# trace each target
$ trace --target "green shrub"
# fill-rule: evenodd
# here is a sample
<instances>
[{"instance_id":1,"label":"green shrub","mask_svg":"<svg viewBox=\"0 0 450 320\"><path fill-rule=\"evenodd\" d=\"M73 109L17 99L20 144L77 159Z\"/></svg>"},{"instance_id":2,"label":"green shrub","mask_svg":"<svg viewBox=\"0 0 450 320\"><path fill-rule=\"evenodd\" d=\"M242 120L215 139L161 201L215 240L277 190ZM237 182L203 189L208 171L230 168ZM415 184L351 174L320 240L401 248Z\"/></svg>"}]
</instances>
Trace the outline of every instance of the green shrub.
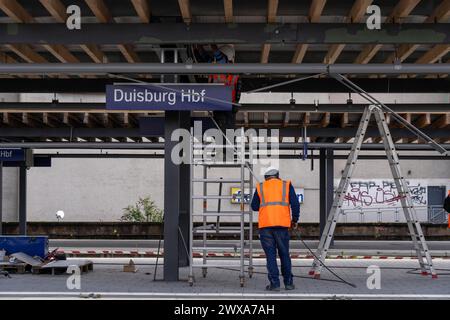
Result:
<instances>
[{"instance_id":1,"label":"green shrub","mask_svg":"<svg viewBox=\"0 0 450 320\"><path fill-rule=\"evenodd\" d=\"M163 210L158 208L153 200L151 200L150 195L144 198L140 198L135 205L130 205L123 209L124 213L120 220L128 222L156 222L160 223L163 222Z\"/></svg>"}]
</instances>

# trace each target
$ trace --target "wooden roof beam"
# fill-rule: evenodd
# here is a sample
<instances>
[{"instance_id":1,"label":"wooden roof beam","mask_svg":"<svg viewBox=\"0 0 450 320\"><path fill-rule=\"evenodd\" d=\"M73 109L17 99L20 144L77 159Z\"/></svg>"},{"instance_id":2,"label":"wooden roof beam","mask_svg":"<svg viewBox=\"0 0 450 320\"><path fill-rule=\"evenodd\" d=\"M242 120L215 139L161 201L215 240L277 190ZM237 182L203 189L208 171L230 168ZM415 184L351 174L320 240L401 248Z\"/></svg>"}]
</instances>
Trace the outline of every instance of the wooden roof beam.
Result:
<instances>
[{"instance_id":1,"label":"wooden roof beam","mask_svg":"<svg viewBox=\"0 0 450 320\"><path fill-rule=\"evenodd\" d=\"M278 0L269 0L268 3L267 23L276 23L276 18L278 6ZM271 44L263 44L260 61L260 63L268 63L270 51L271 49Z\"/></svg>"},{"instance_id":2,"label":"wooden roof beam","mask_svg":"<svg viewBox=\"0 0 450 320\"><path fill-rule=\"evenodd\" d=\"M109 23L114 22L114 21L110 12L103 0L85 0L86 3L91 10L99 21L99 22L104 23Z\"/></svg>"},{"instance_id":3,"label":"wooden roof beam","mask_svg":"<svg viewBox=\"0 0 450 320\"><path fill-rule=\"evenodd\" d=\"M42 120L43 124L49 127L60 127L61 121L58 115L49 113L48 112L44 112L42 115Z\"/></svg>"},{"instance_id":4,"label":"wooden roof beam","mask_svg":"<svg viewBox=\"0 0 450 320\"><path fill-rule=\"evenodd\" d=\"M344 112L341 116L340 123L341 128L344 128L348 126L349 124L349 114L348 112Z\"/></svg>"},{"instance_id":5,"label":"wooden roof beam","mask_svg":"<svg viewBox=\"0 0 450 320\"><path fill-rule=\"evenodd\" d=\"M79 59L74 56L65 46L61 45L43 45L43 47L47 50L61 62L64 63L76 63L80 62Z\"/></svg>"},{"instance_id":6,"label":"wooden roof beam","mask_svg":"<svg viewBox=\"0 0 450 320\"><path fill-rule=\"evenodd\" d=\"M450 113L446 113L433 122L430 127L436 129L434 128L438 128L438 129L446 127L450 125Z\"/></svg>"},{"instance_id":7,"label":"wooden roof beam","mask_svg":"<svg viewBox=\"0 0 450 320\"><path fill-rule=\"evenodd\" d=\"M400 22L400 19L407 17L418 4L422 0L400 0L386 20L385 23ZM374 45L366 45L358 56L354 62L358 64L365 64L369 63L376 54L382 47L384 45L378 44Z\"/></svg>"},{"instance_id":8,"label":"wooden roof beam","mask_svg":"<svg viewBox=\"0 0 450 320\"><path fill-rule=\"evenodd\" d=\"M364 46L360 53L354 62L356 64L365 64L369 63L376 54L382 47L384 45L379 44L375 44L377 45L368 45Z\"/></svg>"},{"instance_id":9,"label":"wooden roof beam","mask_svg":"<svg viewBox=\"0 0 450 320\"><path fill-rule=\"evenodd\" d=\"M395 59L396 58L397 58L402 62L414 52L420 45L414 44L404 44L399 46L395 52L388 56L388 57L385 61L385 63L390 64L394 63Z\"/></svg>"},{"instance_id":10,"label":"wooden roof beam","mask_svg":"<svg viewBox=\"0 0 450 320\"><path fill-rule=\"evenodd\" d=\"M408 16L414 9L419 3L422 0L400 0L394 8L390 15L386 19L385 23L398 23L402 21L399 21L399 20Z\"/></svg>"},{"instance_id":11,"label":"wooden roof beam","mask_svg":"<svg viewBox=\"0 0 450 320\"><path fill-rule=\"evenodd\" d=\"M72 113L66 112L64 112L63 115L63 124L67 125L68 126L75 127L80 125L80 120L77 115Z\"/></svg>"},{"instance_id":12,"label":"wooden roof beam","mask_svg":"<svg viewBox=\"0 0 450 320\"><path fill-rule=\"evenodd\" d=\"M181 13L183 20L186 24L190 24L192 21L192 16L190 8L190 0L178 0L179 5Z\"/></svg>"},{"instance_id":13,"label":"wooden roof beam","mask_svg":"<svg viewBox=\"0 0 450 320\"><path fill-rule=\"evenodd\" d=\"M290 117L290 112L288 111L284 113L283 126L283 127L287 127L289 125Z\"/></svg>"},{"instance_id":14,"label":"wooden roof beam","mask_svg":"<svg viewBox=\"0 0 450 320\"><path fill-rule=\"evenodd\" d=\"M24 125L20 118L18 116L12 113L8 112L3 112L2 122L4 126L19 127L23 127Z\"/></svg>"},{"instance_id":15,"label":"wooden roof beam","mask_svg":"<svg viewBox=\"0 0 450 320\"><path fill-rule=\"evenodd\" d=\"M320 125L322 127L326 127L330 124L330 120L331 116L329 112L325 112L321 120Z\"/></svg>"},{"instance_id":16,"label":"wooden roof beam","mask_svg":"<svg viewBox=\"0 0 450 320\"><path fill-rule=\"evenodd\" d=\"M10 0L8 1L0 1L0 6L7 15L19 23L31 23L35 22L34 18L15 0ZM29 63L43 63L48 62L47 60L37 53L28 45L17 45L8 47L13 51ZM79 62L64 46L44 45L44 47L54 55L62 62ZM62 9L65 14L65 8L59 0L40 0L41 3L59 22ZM64 56L68 61L64 61Z\"/></svg>"},{"instance_id":17,"label":"wooden roof beam","mask_svg":"<svg viewBox=\"0 0 450 320\"><path fill-rule=\"evenodd\" d=\"M17 63L17 60L6 54L2 52L0 52L0 63Z\"/></svg>"},{"instance_id":18,"label":"wooden roof beam","mask_svg":"<svg viewBox=\"0 0 450 320\"><path fill-rule=\"evenodd\" d=\"M311 23L314 23L319 22L320 18L326 3L326 0L312 0L312 1L309 12L309 19Z\"/></svg>"},{"instance_id":19,"label":"wooden roof beam","mask_svg":"<svg viewBox=\"0 0 450 320\"><path fill-rule=\"evenodd\" d=\"M445 20L450 17L450 0L443 0L433 12L425 21L425 23L430 23L443 22L443 20Z\"/></svg>"},{"instance_id":20,"label":"wooden roof beam","mask_svg":"<svg viewBox=\"0 0 450 320\"><path fill-rule=\"evenodd\" d=\"M107 58L103 52L101 50L99 46L95 45L83 44L84 45L80 45L80 46L93 61L97 63L105 63L107 62Z\"/></svg>"},{"instance_id":21,"label":"wooden roof beam","mask_svg":"<svg viewBox=\"0 0 450 320\"><path fill-rule=\"evenodd\" d=\"M118 47L121 52L126 59L128 63L136 63L141 62L140 58L134 50L132 45L128 44L124 44L122 45L118 45Z\"/></svg>"},{"instance_id":22,"label":"wooden roof beam","mask_svg":"<svg viewBox=\"0 0 450 320\"><path fill-rule=\"evenodd\" d=\"M42 127L42 125L43 123L37 119L36 114L28 113L24 112L26 113L22 113L22 122L26 125L30 127Z\"/></svg>"},{"instance_id":23,"label":"wooden roof beam","mask_svg":"<svg viewBox=\"0 0 450 320\"><path fill-rule=\"evenodd\" d=\"M419 128L423 128L430 125L431 123L431 115L430 113L426 113L418 118L415 122L415 126Z\"/></svg>"},{"instance_id":24,"label":"wooden roof beam","mask_svg":"<svg viewBox=\"0 0 450 320\"><path fill-rule=\"evenodd\" d=\"M425 23L429 23L442 22L450 16L450 0L443 0L440 4L433 12L425 21ZM399 47L397 51L397 56L402 62L413 53L420 45L414 45L404 44ZM395 53L392 53L384 63L393 63L394 59L395 59L396 55Z\"/></svg>"},{"instance_id":25,"label":"wooden roof beam","mask_svg":"<svg viewBox=\"0 0 450 320\"><path fill-rule=\"evenodd\" d=\"M132 113L126 112L123 115L123 126L126 127L133 127L137 125L138 124L136 119L134 115Z\"/></svg>"},{"instance_id":26,"label":"wooden roof beam","mask_svg":"<svg viewBox=\"0 0 450 320\"><path fill-rule=\"evenodd\" d=\"M445 44L441 44L443 45L436 45L424 54L418 59L414 63L423 64L434 63L444 56L448 53L450 52L450 46Z\"/></svg>"},{"instance_id":27,"label":"wooden roof beam","mask_svg":"<svg viewBox=\"0 0 450 320\"><path fill-rule=\"evenodd\" d=\"M310 112L305 112L305 114L303 116L303 120L302 122L303 126L308 126L310 123Z\"/></svg>"},{"instance_id":28,"label":"wooden roof beam","mask_svg":"<svg viewBox=\"0 0 450 320\"><path fill-rule=\"evenodd\" d=\"M243 115L244 119L244 123L245 127L248 127L249 125L249 114L248 112L244 112Z\"/></svg>"},{"instance_id":29,"label":"wooden roof beam","mask_svg":"<svg viewBox=\"0 0 450 320\"><path fill-rule=\"evenodd\" d=\"M224 4L224 8L225 22L228 23L232 23L234 22L233 9L233 0L223 0Z\"/></svg>"},{"instance_id":30,"label":"wooden roof beam","mask_svg":"<svg viewBox=\"0 0 450 320\"><path fill-rule=\"evenodd\" d=\"M114 23L114 20L109 10L103 0L85 0L89 7L96 17L99 22L104 23ZM119 44L118 47L120 51L126 59L128 63L135 63L140 62L138 55L134 51L132 46L127 44ZM103 63L105 56L101 51L99 47L90 46L92 48L83 48L90 57L97 63ZM142 0L140 3L136 3L136 5L142 4Z\"/></svg>"},{"instance_id":31,"label":"wooden roof beam","mask_svg":"<svg viewBox=\"0 0 450 320\"><path fill-rule=\"evenodd\" d=\"M276 23L276 19L277 13L279 0L268 0L267 21L269 23Z\"/></svg>"},{"instance_id":32,"label":"wooden roof beam","mask_svg":"<svg viewBox=\"0 0 450 320\"><path fill-rule=\"evenodd\" d=\"M360 23L364 17L368 6L374 1L372 0L356 0L353 5L348 15L345 20L346 23ZM328 64L332 64L336 62L339 56L345 47L345 44L335 44L330 46L328 52L323 61L323 62Z\"/></svg>"},{"instance_id":33,"label":"wooden roof beam","mask_svg":"<svg viewBox=\"0 0 450 320\"><path fill-rule=\"evenodd\" d=\"M46 63L49 61L39 54L35 52L31 46L23 44L7 44L9 45L5 45L5 47L12 51L26 61L30 63Z\"/></svg>"},{"instance_id":34,"label":"wooden roof beam","mask_svg":"<svg viewBox=\"0 0 450 320\"><path fill-rule=\"evenodd\" d=\"M65 5L59 0L39 0L40 2L47 10L56 21L60 23L65 23L66 21L68 16L66 11L67 9Z\"/></svg>"},{"instance_id":35,"label":"wooden roof beam","mask_svg":"<svg viewBox=\"0 0 450 320\"><path fill-rule=\"evenodd\" d=\"M151 12L148 0L131 0L132 3L142 23L149 23L150 21Z\"/></svg>"},{"instance_id":36,"label":"wooden roof beam","mask_svg":"<svg viewBox=\"0 0 450 320\"><path fill-rule=\"evenodd\" d=\"M15 0L0 0L0 9L2 10L11 18L16 22L23 23L29 23L34 22L34 18L26 11L22 5Z\"/></svg>"},{"instance_id":37,"label":"wooden roof beam","mask_svg":"<svg viewBox=\"0 0 450 320\"><path fill-rule=\"evenodd\" d=\"M268 127L269 121L269 114L268 112L264 112L263 115L264 123L266 127Z\"/></svg>"},{"instance_id":38,"label":"wooden roof beam","mask_svg":"<svg viewBox=\"0 0 450 320\"><path fill-rule=\"evenodd\" d=\"M269 57L271 46L270 44L263 44L261 54L260 63L268 63Z\"/></svg>"},{"instance_id":39,"label":"wooden roof beam","mask_svg":"<svg viewBox=\"0 0 450 320\"><path fill-rule=\"evenodd\" d=\"M306 54L308 48L308 44L299 44L296 46L296 50L292 59L292 63L302 63L303 60Z\"/></svg>"},{"instance_id":40,"label":"wooden roof beam","mask_svg":"<svg viewBox=\"0 0 450 320\"><path fill-rule=\"evenodd\" d=\"M309 21L313 23L318 22L323 11L324 7L326 3L326 0L313 0L310 7L309 16ZM302 63L303 60L306 54L307 50L309 46L308 44L298 44L291 62L294 63Z\"/></svg>"}]
</instances>

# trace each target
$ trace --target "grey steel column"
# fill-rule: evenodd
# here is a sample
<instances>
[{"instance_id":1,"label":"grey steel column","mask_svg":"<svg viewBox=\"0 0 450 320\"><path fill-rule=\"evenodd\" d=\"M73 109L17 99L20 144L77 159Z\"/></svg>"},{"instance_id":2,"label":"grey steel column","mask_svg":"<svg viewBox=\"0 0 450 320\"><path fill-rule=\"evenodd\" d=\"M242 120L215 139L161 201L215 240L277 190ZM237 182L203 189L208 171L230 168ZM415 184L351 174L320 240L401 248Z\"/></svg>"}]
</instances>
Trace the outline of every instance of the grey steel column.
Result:
<instances>
[{"instance_id":1,"label":"grey steel column","mask_svg":"<svg viewBox=\"0 0 450 320\"><path fill-rule=\"evenodd\" d=\"M3 209L2 211L3 205L3 162L0 162L0 235L4 234L3 233L2 229L3 217Z\"/></svg>"},{"instance_id":2,"label":"grey steel column","mask_svg":"<svg viewBox=\"0 0 450 320\"><path fill-rule=\"evenodd\" d=\"M26 204L27 196L27 166L23 165L19 167L19 234L22 235L26 235L27 233L27 215L26 208L27 202Z\"/></svg>"},{"instance_id":3,"label":"grey steel column","mask_svg":"<svg viewBox=\"0 0 450 320\"><path fill-rule=\"evenodd\" d=\"M190 246L189 240L190 229L189 231L190 221L190 186L191 188L190 179L190 164L186 163L179 166L179 173L180 177L179 186L179 198L180 196L179 204L179 226L181 233L179 237L179 266L184 267L189 266L189 255L188 251ZM180 123L180 128L186 129L190 133L191 119L191 115L190 111L179 111ZM191 155L186 154L184 159L189 159ZM184 150L190 152L190 147Z\"/></svg>"},{"instance_id":4,"label":"grey steel column","mask_svg":"<svg viewBox=\"0 0 450 320\"><path fill-rule=\"evenodd\" d=\"M171 154L173 147L179 142L175 141L171 141L171 135L174 130L180 128L180 112L176 111L165 111L165 137L164 180L164 281L178 281L179 277L179 241L179 233L180 203L180 166L175 164L171 158Z\"/></svg>"},{"instance_id":5,"label":"grey steel column","mask_svg":"<svg viewBox=\"0 0 450 320\"><path fill-rule=\"evenodd\" d=\"M321 149L320 152L320 222L319 224L320 234L321 237L332 205L334 195L333 190L334 182L333 184L334 176L334 162L333 158L334 154L332 149Z\"/></svg>"}]
</instances>

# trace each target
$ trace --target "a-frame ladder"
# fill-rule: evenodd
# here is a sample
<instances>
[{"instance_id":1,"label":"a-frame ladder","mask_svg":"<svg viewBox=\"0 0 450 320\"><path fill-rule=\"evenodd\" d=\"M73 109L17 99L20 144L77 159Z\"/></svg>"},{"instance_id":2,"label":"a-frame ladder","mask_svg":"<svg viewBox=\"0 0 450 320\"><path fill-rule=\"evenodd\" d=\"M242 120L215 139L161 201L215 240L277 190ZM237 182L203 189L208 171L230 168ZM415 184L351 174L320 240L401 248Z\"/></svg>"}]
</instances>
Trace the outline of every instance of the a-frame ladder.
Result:
<instances>
[{"instance_id":1,"label":"a-frame ladder","mask_svg":"<svg viewBox=\"0 0 450 320\"><path fill-rule=\"evenodd\" d=\"M345 195L356 164L371 116L374 114L376 122L382 138L390 167L398 193L409 230L421 269L423 275L431 274L434 279L437 275L433 266L432 259L415 210L407 183L402 174L399 163L399 159L382 109L374 104L365 108L358 130L349 155L347 161L344 171L336 192L332 206L330 210L326 224L318 246L310 274L319 279L324 260L325 260L334 234L335 228L340 216Z\"/></svg>"}]
</instances>

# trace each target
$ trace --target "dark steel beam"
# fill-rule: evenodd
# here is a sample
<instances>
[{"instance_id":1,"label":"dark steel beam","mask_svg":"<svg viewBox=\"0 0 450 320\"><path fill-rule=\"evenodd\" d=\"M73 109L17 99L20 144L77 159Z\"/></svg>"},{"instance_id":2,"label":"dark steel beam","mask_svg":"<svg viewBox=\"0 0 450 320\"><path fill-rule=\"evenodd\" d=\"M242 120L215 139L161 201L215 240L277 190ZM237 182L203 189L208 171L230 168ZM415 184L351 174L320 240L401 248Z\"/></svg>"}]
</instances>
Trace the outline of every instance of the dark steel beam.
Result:
<instances>
[{"instance_id":1,"label":"dark steel beam","mask_svg":"<svg viewBox=\"0 0 450 320\"><path fill-rule=\"evenodd\" d=\"M312 104L289 104L243 104L238 108L238 112L306 112L320 112L343 113L362 113L367 105L368 104L320 104L316 105ZM435 113L450 112L450 104L425 104L419 103L417 104L387 104L391 109L397 112L414 113Z\"/></svg>"},{"instance_id":2,"label":"dark steel beam","mask_svg":"<svg viewBox=\"0 0 450 320\"><path fill-rule=\"evenodd\" d=\"M291 23L283 24L247 23L229 25L221 23L200 23L187 25L183 23L155 23L147 24L125 23L116 24L112 23L94 24L84 23L81 30L69 30L65 24L44 23L40 24L0 24L0 44L82 44L88 42L92 44L149 44L156 45L229 43L236 44L250 43L255 44L263 43L278 44L380 44L450 44L450 31L446 23L404 23L400 24L384 23L381 30L369 30L365 23L303 23L295 24Z\"/></svg>"},{"instance_id":3,"label":"dark steel beam","mask_svg":"<svg viewBox=\"0 0 450 320\"><path fill-rule=\"evenodd\" d=\"M171 140L172 132L180 127L180 112L174 111L170 111L165 113L165 142L164 151L165 155L164 164L164 249L164 281L179 281L179 256L182 249L179 244L181 240L179 233L180 211L181 198L180 191L181 182L180 167L173 162L171 158L172 149L179 143Z\"/></svg>"},{"instance_id":4,"label":"dark steel beam","mask_svg":"<svg viewBox=\"0 0 450 320\"><path fill-rule=\"evenodd\" d=\"M0 235L4 234L3 233L3 194L3 162L0 162Z\"/></svg>"},{"instance_id":5,"label":"dark steel beam","mask_svg":"<svg viewBox=\"0 0 450 320\"><path fill-rule=\"evenodd\" d=\"M313 112L362 113L367 104L293 104L243 104L238 108L238 112L303 112ZM49 112L53 113L62 112L102 112L107 111L104 103L47 103L35 102L31 103L25 102L0 102L0 110L7 111L20 110L20 112ZM387 104L387 106L397 112L426 113L435 113L450 112L450 104L443 104L433 103L427 104L423 103L411 104ZM127 109L123 112L129 112Z\"/></svg>"},{"instance_id":6,"label":"dark steel beam","mask_svg":"<svg viewBox=\"0 0 450 320\"><path fill-rule=\"evenodd\" d=\"M145 149L152 150L164 150L164 143L126 142L128 143L114 142L109 143L101 142L21 142L10 142L6 143L0 143L0 148L19 148L42 149L118 149L126 149L130 150L134 149L139 150ZM308 143L308 149L320 149L327 148L337 150L347 150L351 149L352 143ZM418 144L396 144L395 146L397 150L420 150L427 151L434 150L427 144ZM280 150L303 150L303 143L279 143ZM368 144L363 144L361 148L363 150L372 150L376 151L385 149L383 143L370 143ZM446 149L450 150L450 144L442 144ZM262 149L262 145L257 147Z\"/></svg>"},{"instance_id":7,"label":"dark steel beam","mask_svg":"<svg viewBox=\"0 0 450 320\"><path fill-rule=\"evenodd\" d=\"M320 212L319 225L320 237L324 230L325 226L332 204L333 200L334 176L334 158L333 149L321 149L319 159L320 157Z\"/></svg>"},{"instance_id":8,"label":"dark steel beam","mask_svg":"<svg viewBox=\"0 0 450 320\"><path fill-rule=\"evenodd\" d=\"M36 154L40 156L64 159L82 159L86 158L91 159L164 159L164 153L154 154L130 153L97 153L99 154L91 153L60 153L54 153ZM400 154L399 159L410 160L449 160L449 158L444 156L409 154ZM365 160L386 160L386 155L374 155L366 154L358 156L358 159ZM291 154L283 154L279 155L279 159L299 159L299 155L290 153ZM334 154L333 159L348 159L347 155ZM310 159L319 159L318 155L309 156Z\"/></svg>"},{"instance_id":9,"label":"dark steel beam","mask_svg":"<svg viewBox=\"0 0 450 320\"><path fill-rule=\"evenodd\" d=\"M450 74L450 63L434 64L402 64L398 65L390 64L333 64L329 65L312 63L308 64L304 63L300 64L282 63L269 63L265 64L259 63L215 64L205 63L189 64L177 63L136 63L132 64L126 63L106 63L102 64L92 63L12 63L8 64L0 64L0 73L7 74L70 74L77 75L81 73L86 74L140 74L144 73L151 74L183 74L187 75L192 74L323 74L327 73L334 74L386 74L390 75L411 74Z\"/></svg>"},{"instance_id":10,"label":"dark steel beam","mask_svg":"<svg viewBox=\"0 0 450 320\"><path fill-rule=\"evenodd\" d=\"M149 135L143 135L139 128L3 128L0 128L0 138L43 138L62 137L66 138L71 137L88 138L92 137L101 138L110 137L114 138L129 137L150 137ZM354 137L356 133L356 128L334 128L330 127L324 128L318 128L312 127L308 129L308 136L313 137ZM448 138L450 135L450 129L443 128L439 129L430 129L426 128L421 130L433 138ZM278 128L280 137L299 137L301 133L300 127ZM404 138L412 138L416 136L406 128L392 128L391 133L393 137ZM366 133L366 137L379 137L379 133L376 127L370 127ZM250 128L261 129L267 129L263 123L261 124L253 124ZM151 137L163 137L164 132L155 132ZM273 125L271 129L277 129Z\"/></svg>"},{"instance_id":11,"label":"dark steel beam","mask_svg":"<svg viewBox=\"0 0 450 320\"><path fill-rule=\"evenodd\" d=\"M0 79L0 92L12 92L16 93L25 92L36 92L41 93L45 92L56 93L104 93L106 85L115 83L117 79L106 78L86 79L74 78L64 79L44 78L35 79L25 78L18 78ZM354 78L353 81L360 86L364 88L370 88L370 92L375 93L381 92L398 93L416 93L435 92L448 93L450 90L450 78L442 78L438 79L426 78ZM327 78L313 79L314 78L270 89L273 92L348 92L348 89L334 79ZM249 91L286 81L286 78L277 77L255 78L244 75L242 77L242 92ZM147 82L156 82L159 78L151 79L140 79Z\"/></svg>"}]
</instances>

